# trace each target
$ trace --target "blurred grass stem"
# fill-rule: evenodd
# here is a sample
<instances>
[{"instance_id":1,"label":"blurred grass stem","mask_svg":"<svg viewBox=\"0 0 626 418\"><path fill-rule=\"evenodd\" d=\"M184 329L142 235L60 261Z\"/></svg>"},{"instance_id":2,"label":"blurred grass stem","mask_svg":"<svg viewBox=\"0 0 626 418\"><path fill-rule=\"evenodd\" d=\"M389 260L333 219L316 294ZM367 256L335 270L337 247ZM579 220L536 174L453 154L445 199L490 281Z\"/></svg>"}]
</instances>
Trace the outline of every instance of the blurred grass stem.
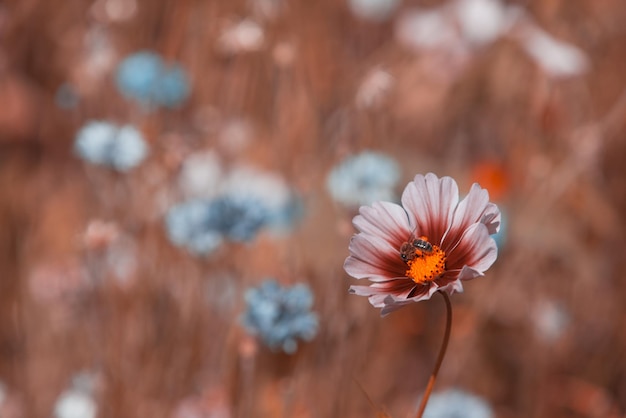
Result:
<instances>
[{"instance_id":1,"label":"blurred grass stem","mask_svg":"<svg viewBox=\"0 0 626 418\"><path fill-rule=\"evenodd\" d=\"M452 320L452 310L450 300L448 294L445 292L439 291L438 293L442 295L446 304L446 326L443 340L435 366L431 375L417 414L416 418L422 418L424 412L434 385L439 370L443 361L447 348L449 340Z\"/></svg>"}]
</instances>

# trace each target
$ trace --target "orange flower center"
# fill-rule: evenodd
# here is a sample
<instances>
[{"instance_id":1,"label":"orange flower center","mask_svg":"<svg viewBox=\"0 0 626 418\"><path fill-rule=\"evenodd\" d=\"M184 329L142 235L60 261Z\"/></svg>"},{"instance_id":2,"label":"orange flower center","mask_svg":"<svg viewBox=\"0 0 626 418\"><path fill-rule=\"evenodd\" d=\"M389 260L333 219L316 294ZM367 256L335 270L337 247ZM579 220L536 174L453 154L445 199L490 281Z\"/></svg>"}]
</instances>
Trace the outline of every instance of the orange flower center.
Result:
<instances>
[{"instance_id":1,"label":"orange flower center","mask_svg":"<svg viewBox=\"0 0 626 418\"><path fill-rule=\"evenodd\" d=\"M445 252L435 245L429 244L426 237L420 237L420 239L414 240L406 244L415 247L415 250L406 262L408 266L406 273L407 277L411 278L416 284L423 284L435 280L444 273L446 266L446 256Z\"/></svg>"}]
</instances>

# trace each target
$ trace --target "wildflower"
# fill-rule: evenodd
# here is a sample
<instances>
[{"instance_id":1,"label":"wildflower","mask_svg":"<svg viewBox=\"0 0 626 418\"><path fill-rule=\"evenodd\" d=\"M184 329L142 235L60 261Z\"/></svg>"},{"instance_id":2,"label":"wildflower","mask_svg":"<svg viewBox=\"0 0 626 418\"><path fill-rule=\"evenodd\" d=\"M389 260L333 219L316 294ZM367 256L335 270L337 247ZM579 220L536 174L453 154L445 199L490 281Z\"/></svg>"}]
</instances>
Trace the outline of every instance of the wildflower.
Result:
<instances>
[{"instance_id":1,"label":"wildflower","mask_svg":"<svg viewBox=\"0 0 626 418\"><path fill-rule=\"evenodd\" d=\"M75 152L83 159L93 164L109 166L119 171L126 171L139 165L145 158L148 152L148 147L141 134L136 128L130 125L120 126L107 122L92 121L83 127L77 134L74 146Z\"/></svg>"},{"instance_id":2,"label":"wildflower","mask_svg":"<svg viewBox=\"0 0 626 418\"><path fill-rule=\"evenodd\" d=\"M265 41L265 36L263 28L257 23L249 19L245 19L239 22L234 23L225 29L218 40L218 47L221 52L234 55L234 54L257 51L262 48Z\"/></svg>"},{"instance_id":3,"label":"wildflower","mask_svg":"<svg viewBox=\"0 0 626 418\"><path fill-rule=\"evenodd\" d=\"M186 73L179 64L166 64L158 54L148 51L142 51L133 54L124 59L118 66L116 74L116 83L119 90L125 97L134 100L147 107L160 106L171 108L177 107L185 101L189 95L189 83Z\"/></svg>"},{"instance_id":4,"label":"wildflower","mask_svg":"<svg viewBox=\"0 0 626 418\"><path fill-rule=\"evenodd\" d=\"M194 199L177 205L170 208L166 216L165 220L168 237L175 245L185 248L194 254L201 255L205 255L211 253L219 247L223 241L223 237L221 233L212 227L210 219L210 211L208 201L198 199Z\"/></svg>"},{"instance_id":5,"label":"wildflower","mask_svg":"<svg viewBox=\"0 0 626 418\"><path fill-rule=\"evenodd\" d=\"M377 22L381 22L387 20L399 5L399 0L349 0L348 4L354 15L365 20Z\"/></svg>"},{"instance_id":6,"label":"wildflower","mask_svg":"<svg viewBox=\"0 0 626 418\"><path fill-rule=\"evenodd\" d=\"M71 387L62 393L55 404L54 413L54 418L95 418L97 414L97 405L93 397L95 382L95 377L85 373L79 373L74 378Z\"/></svg>"},{"instance_id":7,"label":"wildflower","mask_svg":"<svg viewBox=\"0 0 626 418\"><path fill-rule=\"evenodd\" d=\"M381 314L385 315L404 305L430 298L437 290L450 294L463 291L462 281L469 280L483 275L496 259L497 255L496 243L490 235L499 231L500 213L496 205L489 202L488 192L477 184L473 185L468 195L459 202L458 187L455 181L449 177L439 178L430 172L427 176L417 175L406 187L401 197L402 206L388 202L376 202L371 206L363 206L353 222L359 233L352 237L349 248L350 253L345 262L344 267L347 273L357 279L367 278L373 283L369 286L350 286L351 293L368 297L371 304L382 309Z\"/></svg>"},{"instance_id":8,"label":"wildflower","mask_svg":"<svg viewBox=\"0 0 626 418\"><path fill-rule=\"evenodd\" d=\"M106 29L101 25L95 25L88 30L83 39L83 44L84 50L80 61L75 73L77 77L77 89L83 93L87 92L95 94L97 86L101 85L101 79L109 73L117 54Z\"/></svg>"},{"instance_id":9,"label":"wildflower","mask_svg":"<svg viewBox=\"0 0 626 418\"><path fill-rule=\"evenodd\" d=\"M358 107L366 109L367 108L374 108L380 105L391 89L394 83L394 80L390 73L379 68L375 68L370 70L361 83L356 94L356 103Z\"/></svg>"},{"instance_id":10,"label":"wildflower","mask_svg":"<svg viewBox=\"0 0 626 418\"><path fill-rule=\"evenodd\" d=\"M475 46L488 44L496 40L502 33L506 31L511 24L514 13L512 8L508 8L497 0L458 0L455 5L456 16L464 39Z\"/></svg>"},{"instance_id":11,"label":"wildflower","mask_svg":"<svg viewBox=\"0 0 626 418\"><path fill-rule=\"evenodd\" d=\"M272 349L281 349L285 352L291 354L296 351L298 338L309 342L316 335L318 327L318 318L316 314L310 311L313 304L313 296L309 288L303 284L298 284L291 287L281 287L275 280L269 279L264 282L257 288L250 288L245 295L247 309L242 318L242 322L245 328L253 335L260 337L263 342Z\"/></svg>"},{"instance_id":12,"label":"wildflower","mask_svg":"<svg viewBox=\"0 0 626 418\"><path fill-rule=\"evenodd\" d=\"M539 67L548 75L557 78L575 76L585 73L589 68L590 64L588 56L581 50L577 47L571 44L558 40L548 33L528 22L519 36L522 46Z\"/></svg>"},{"instance_id":13,"label":"wildflower","mask_svg":"<svg viewBox=\"0 0 626 418\"><path fill-rule=\"evenodd\" d=\"M535 306L531 318L537 335L543 342L552 343L556 341L565 333L570 322L569 314L562 304L552 301L545 300L540 302Z\"/></svg>"},{"instance_id":14,"label":"wildflower","mask_svg":"<svg viewBox=\"0 0 626 418\"><path fill-rule=\"evenodd\" d=\"M265 210L265 221L267 226L276 229L285 229L292 225L299 216L301 207L298 200L294 195L282 177L272 173L267 173L248 167L240 167L233 170L229 175L224 178L222 189L231 196L236 196L242 200L256 200Z\"/></svg>"},{"instance_id":15,"label":"wildflower","mask_svg":"<svg viewBox=\"0 0 626 418\"><path fill-rule=\"evenodd\" d=\"M426 10L416 9L405 12L399 17L395 24L395 35L397 39L401 44L419 51L426 50L457 50L462 49L462 45L449 14L444 10L440 8Z\"/></svg>"},{"instance_id":16,"label":"wildflower","mask_svg":"<svg viewBox=\"0 0 626 418\"><path fill-rule=\"evenodd\" d=\"M347 206L358 206L368 204L378 200L392 200L394 196L394 189L399 179L400 173L398 165L392 158L377 152L366 151L348 158L333 169L327 179L327 188L334 199Z\"/></svg>"},{"instance_id":17,"label":"wildflower","mask_svg":"<svg viewBox=\"0 0 626 418\"><path fill-rule=\"evenodd\" d=\"M267 209L256 200L242 196L222 195L211 200L205 199L193 199L172 207L166 217L166 226L169 238L176 245L187 248L190 252L200 255L206 255L217 249L226 238L236 241L248 241L254 238L259 230L265 225L267 217Z\"/></svg>"},{"instance_id":18,"label":"wildflower","mask_svg":"<svg viewBox=\"0 0 626 418\"><path fill-rule=\"evenodd\" d=\"M484 400L476 396L457 389L453 389L438 393L432 395L424 414L423 418L493 418L494 416L492 409Z\"/></svg>"},{"instance_id":19,"label":"wildflower","mask_svg":"<svg viewBox=\"0 0 626 418\"><path fill-rule=\"evenodd\" d=\"M131 20L137 13L138 9L136 0L96 0L90 8L91 14L96 20L105 24L111 23L124 22Z\"/></svg>"},{"instance_id":20,"label":"wildflower","mask_svg":"<svg viewBox=\"0 0 626 418\"><path fill-rule=\"evenodd\" d=\"M186 197L200 197L209 198L216 194L222 174L222 167L218 155L212 150L197 152L192 154L183 161L179 178L179 185Z\"/></svg>"},{"instance_id":21,"label":"wildflower","mask_svg":"<svg viewBox=\"0 0 626 418\"><path fill-rule=\"evenodd\" d=\"M221 233L231 239L237 241L248 241L254 238L259 230L265 225L267 217L267 208L260 202L256 199L252 197L237 195L226 195L218 197L211 202L210 209L210 217L212 226Z\"/></svg>"}]
</instances>

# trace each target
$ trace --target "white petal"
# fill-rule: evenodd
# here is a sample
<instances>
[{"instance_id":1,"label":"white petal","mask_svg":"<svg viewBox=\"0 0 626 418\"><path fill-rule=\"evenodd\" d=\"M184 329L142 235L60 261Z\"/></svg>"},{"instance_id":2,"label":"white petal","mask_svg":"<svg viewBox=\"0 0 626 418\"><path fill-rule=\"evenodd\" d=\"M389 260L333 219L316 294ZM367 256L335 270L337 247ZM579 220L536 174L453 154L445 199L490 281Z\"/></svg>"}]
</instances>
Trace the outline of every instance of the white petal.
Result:
<instances>
[{"instance_id":1,"label":"white petal","mask_svg":"<svg viewBox=\"0 0 626 418\"><path fill-rule=\"evenodd\" d=\"M494 219L499 213L497 206L489 203L489 196L487 190L482 188L475 182L470 190L469 194L463 199L459 203L455 210L450 227L443 241L443 247L444 251L456 245L462 234L468 227L474 223L484 220L492 226ZM492 229L497 229L494 225Z\"/></svg>"},{"instance_id":2,"label":"white petal","mask_svg":"<svg viewBox=\"0 0 626 418\"><path fill-rule=\"evenodd\" d=\"M358 230L368 234L383 237L390 242L396 243L406 241L411 231L406 211L400 206L396 204L388 202L375 202L371 207L363 205L360 209L360 214L354 218L353 223Z\"/></svg>"},{"instance_id":3,"label":"white petal","mask_svg":"<svg viewBox=\"0 0 626 418\"><path fill-rule=\"evenodd\" d=\"M402 204L408 213L410 226L415 228L415 235L426 235L430 241L439 244L451 221L454 210L458 202L458 187L455 181L449 177L440 178L429 172L426 176L419 175L415 176L414 181L408 184L402 195Z\"/></svg>"},{"instance_id":4,"label":"white petal","mask_svg":"<svg viewBox=\"0 0 626 418\"><path fill-rule=\"evenodd\" d=\"M479 223L475 223L466 230L456 247L448 253L447 261L449 268L454 269L463 268L466 266L470 267L476 271L481 273L487 270L495 261L497 257L497 246L494 239L490 236L486 225Z\"/></svg>"}]
</instances>

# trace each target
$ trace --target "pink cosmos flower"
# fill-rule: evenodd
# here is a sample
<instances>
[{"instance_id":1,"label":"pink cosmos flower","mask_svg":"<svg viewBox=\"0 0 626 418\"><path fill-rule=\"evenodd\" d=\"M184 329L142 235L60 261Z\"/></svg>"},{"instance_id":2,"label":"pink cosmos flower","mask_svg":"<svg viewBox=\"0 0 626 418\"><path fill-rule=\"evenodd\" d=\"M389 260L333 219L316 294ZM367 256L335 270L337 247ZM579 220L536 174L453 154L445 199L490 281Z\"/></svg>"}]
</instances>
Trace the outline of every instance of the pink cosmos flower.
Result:
<instances>
[{"instance_id":1,"label":"pink cosmos flower","mask_svg":"<svg viewBox=\"0 0 626 418\"><path fill-rule=\"evenodd\" d=\"M402 206L388 202L376 202L371 206L362 206L352 223L360 232L352 237L349 247L350 254L343 265L349 275L357 279L367 278L372 283L368 286L350 286L350 293L368 297L371 304L381 310L383 316L407 304L428 299L437 291L444 291L450 294L463 291L462 281L482 276L497 258L497 246L491 235L497 233L500 223L500 212L496 205L489 202L488 192L477 184L473 185L468 195L460 202L457 183L450 177L439 178L431 172L425 176L419 174L406 186L401 199Z\"/></svg>"}]
</instances>

